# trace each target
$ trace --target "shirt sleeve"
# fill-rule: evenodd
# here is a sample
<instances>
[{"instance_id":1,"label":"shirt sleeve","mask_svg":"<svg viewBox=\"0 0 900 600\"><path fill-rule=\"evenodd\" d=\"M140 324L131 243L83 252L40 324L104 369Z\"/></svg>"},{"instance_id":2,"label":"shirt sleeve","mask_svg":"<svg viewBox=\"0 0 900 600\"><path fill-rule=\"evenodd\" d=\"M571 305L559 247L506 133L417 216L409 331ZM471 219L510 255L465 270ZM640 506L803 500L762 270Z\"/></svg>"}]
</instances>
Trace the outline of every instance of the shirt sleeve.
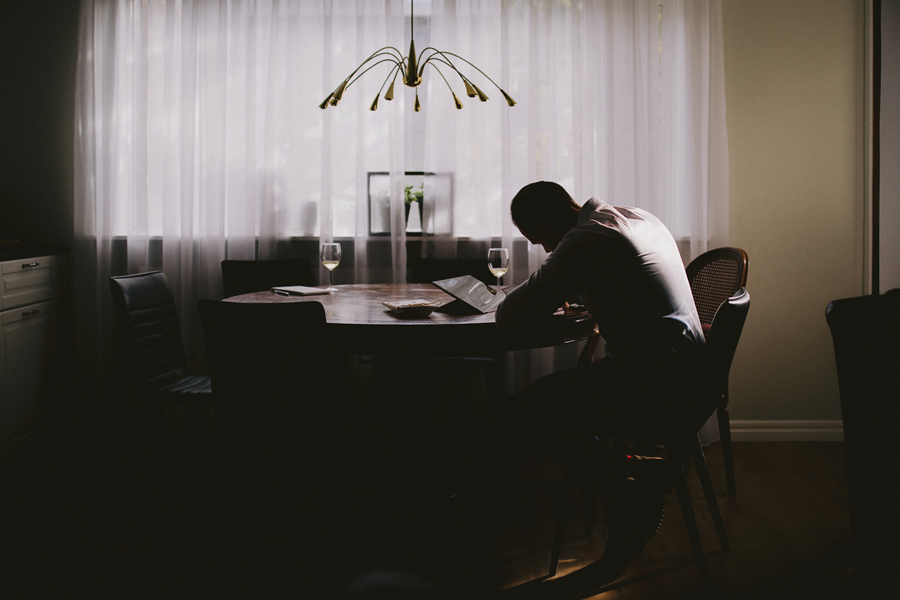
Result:
<instances>
[{"instance_id":1,"label":"shirt sleeve","mask_svg":"<svg viewBox=\"0 0 900 600\"><path fill-rule=\"evenodd\" d=\"M506 331L518 330L550 316L567 301L584 291L581 287L585 271L588 267L589 257L582 249L582 237L578 231L573 230L567 234L538 270L533 273L528 279L510 292L497 309L495 319L497 326Z\"/></svg>"}]
</instances>

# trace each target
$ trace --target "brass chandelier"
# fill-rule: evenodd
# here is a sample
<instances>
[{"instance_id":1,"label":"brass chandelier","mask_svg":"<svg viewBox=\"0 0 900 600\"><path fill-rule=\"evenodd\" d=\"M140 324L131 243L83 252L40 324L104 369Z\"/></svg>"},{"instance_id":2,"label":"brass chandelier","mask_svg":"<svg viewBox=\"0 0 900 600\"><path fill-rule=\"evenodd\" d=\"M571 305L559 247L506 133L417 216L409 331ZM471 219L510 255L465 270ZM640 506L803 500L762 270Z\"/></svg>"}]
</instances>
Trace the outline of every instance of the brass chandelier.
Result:
<instances>
[{"instance_id":1,"label":"brass chandelier","mask_svg":"<svg viewBox=\"0 0 900 600\"><path fill-rule=\"evenodd\" d=\"M431 47L425 48L417 57L413 35L414 31L413 4L411 0L411 38L408 56L404 56L396 47L382 47L366 59L326 97L319 107L324 110L330 105L337 106L346 90L369 70L382 63L389 63L393 65L383 83L370 107L371 112L377 110L378 101L385 86L390 79L390 85L384 95L386 102L394 99L394 84L398 75L402 75L401 82L409 87L416 88L422 83L422 77L425 66L430 65L438 72L450 90L457 109L462 109L463 105L453 90L448 81L437 65L437 62L453 70L461 79L464 84L467 96L474 98L476 95L482 103L488 100L488 96L454 65L452 58L464 62L480 73L497 88L504 97L510 107L516 104L513 98L480 69L469 61L451 52L441 51ZM418 112L421 108L417 89L414 110Z\"/></svg>"}]
</instances>

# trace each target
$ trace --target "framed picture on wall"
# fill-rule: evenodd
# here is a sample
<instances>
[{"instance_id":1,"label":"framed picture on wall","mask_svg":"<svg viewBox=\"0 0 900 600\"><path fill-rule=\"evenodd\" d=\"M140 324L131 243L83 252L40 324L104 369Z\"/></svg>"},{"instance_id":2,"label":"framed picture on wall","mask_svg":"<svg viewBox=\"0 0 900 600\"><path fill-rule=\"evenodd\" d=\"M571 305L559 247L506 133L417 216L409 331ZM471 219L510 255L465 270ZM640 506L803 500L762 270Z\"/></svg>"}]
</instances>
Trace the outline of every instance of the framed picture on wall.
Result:
<instances>
[{"instance_id":1,"label":"framed picture on wall","mask_svg":"<svg viewBox=\"0 0 900 600\"><path fill-rule=\"evenodd\" d=\"M433 235L452 235L453 205L452 207L453 185L452 173L414 172L405 172L401 190L403 201L406 236ZM368 172L367 176L369 234L374 236L391 234L390 207L391 181L389 172Z\"/></svg>"}]
</instances>

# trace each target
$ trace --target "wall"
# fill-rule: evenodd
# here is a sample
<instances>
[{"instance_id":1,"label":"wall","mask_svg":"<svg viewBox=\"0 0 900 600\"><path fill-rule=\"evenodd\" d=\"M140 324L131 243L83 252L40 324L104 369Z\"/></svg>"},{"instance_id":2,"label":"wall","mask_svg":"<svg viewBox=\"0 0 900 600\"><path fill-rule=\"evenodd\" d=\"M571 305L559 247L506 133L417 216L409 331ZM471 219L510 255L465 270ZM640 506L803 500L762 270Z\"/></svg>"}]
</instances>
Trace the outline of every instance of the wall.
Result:
<instances>
[{"instance_id":1,"label":"wall","mask_svg":"<svg viewBox=\"0 0 900 600\"><path fill-rule=\"evenodd\" d=\"M70 245L73 237L74 157L74 104L79 2L75 0L0 0L0 156L0 239L16 239L32 242Z\"/></svg>"},{"instance_id":2,"label":"wall","mask_svg":"<svg viewBox=\"0 0 900 600\"><path fill-rule=\"evenodd\" d=\"M748 285L752 300L749 316L732 372L730 408L736 439L829 439L840 438L840 409L832 342L823 314L830 300L864 293L864 90L865 0L724 0L726 90L730 167L730 243L746 250L751 258Z\"/></svg>"},{"instance_id":3,"label":"wall","mask_svg":"<svg viewBox=\"0 0 900 600\"><path fill-rule=\"evenodd\" d=\"M882 84L881 99L880 224L880 292L900 287L900 201L900 2L893 0L881 3L882 17Z\"/></svg>"},{"instance_id":4,"label":"wall","mask_svg":"<svg viewBox=\"0 0 900 600\"><path fill-rule=\"evenodd\" d=\"M79 0L0 0L0 241L19 240L23 242L71 247L74 228L74 105L79 15ZM64 257L60 293L57 297L58 323L55 374L42 409L43 422L71 423L70 414L85 403L78 401L73 355L72 269L70 253Z\"/></svg>"}]
</instances>

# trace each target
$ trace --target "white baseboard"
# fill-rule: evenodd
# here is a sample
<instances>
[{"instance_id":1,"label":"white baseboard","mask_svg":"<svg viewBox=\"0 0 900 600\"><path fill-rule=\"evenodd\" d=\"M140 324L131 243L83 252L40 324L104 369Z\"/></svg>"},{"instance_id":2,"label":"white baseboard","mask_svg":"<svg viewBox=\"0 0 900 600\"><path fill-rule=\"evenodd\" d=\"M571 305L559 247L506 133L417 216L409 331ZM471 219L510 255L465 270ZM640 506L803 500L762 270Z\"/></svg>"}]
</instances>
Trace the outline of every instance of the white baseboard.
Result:
<instances>
[{"instance_id":1,"label":"white baseboard","mask_svg":"<svg viewBox=\"0 0 900 600\"><path fill-rule=\"evenodd\" d=\"M843 441L843 429L841 420L730 420L732 438L733 442L759 441Z\"/></svg>"}]
</instances>

